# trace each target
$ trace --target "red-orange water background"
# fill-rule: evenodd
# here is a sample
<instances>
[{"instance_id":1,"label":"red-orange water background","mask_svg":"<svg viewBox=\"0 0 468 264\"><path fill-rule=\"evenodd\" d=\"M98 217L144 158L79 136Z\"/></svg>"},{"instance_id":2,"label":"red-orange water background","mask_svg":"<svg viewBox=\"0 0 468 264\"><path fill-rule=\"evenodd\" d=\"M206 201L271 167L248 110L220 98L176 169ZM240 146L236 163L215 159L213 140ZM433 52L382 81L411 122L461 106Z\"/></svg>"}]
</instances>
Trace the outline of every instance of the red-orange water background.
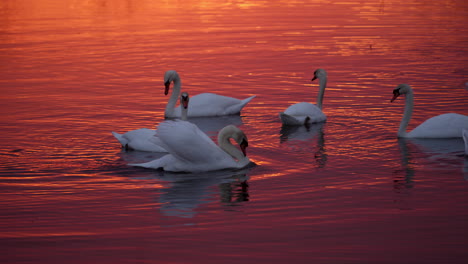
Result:
<instances>
[{"instance_id":1,"label":"red-orange water background","mask_svg":"<svg viewBox=\"0 0 468 264\"><path fill-rule=\"evenodd\" d=\"M0 2L0 84L2 143L0 154L0 238L2 263L229 263L233 262L260 263L463 263L467 260L468 200L467 167L461 139L441 142L397 141L396 134L403 109L403 98L389 104L393 88L400 83L411 83L415 92L415 109L409 130L433 115L449 112L468 114L467 29L468 5L463 1L371 1L365 2L303 1L7 1ZM199 176L173 175L127 167L129 161L156 158L157 154L121 152L110 131L124 132L143 127L152 128L162 121L167 98L163 94L163 73L171 68L180 72L184 89L192 94L213 92L238 98L258 95L243 111L238 122L250 139L249 156L259 166L242 172ZM329 78L323 108L329 120L324 124L294 131L282 129L277 114L289 105L301 101L315 102L318 84L309 82L316 67L327 69Z\"/></svg>"}]
</instances>

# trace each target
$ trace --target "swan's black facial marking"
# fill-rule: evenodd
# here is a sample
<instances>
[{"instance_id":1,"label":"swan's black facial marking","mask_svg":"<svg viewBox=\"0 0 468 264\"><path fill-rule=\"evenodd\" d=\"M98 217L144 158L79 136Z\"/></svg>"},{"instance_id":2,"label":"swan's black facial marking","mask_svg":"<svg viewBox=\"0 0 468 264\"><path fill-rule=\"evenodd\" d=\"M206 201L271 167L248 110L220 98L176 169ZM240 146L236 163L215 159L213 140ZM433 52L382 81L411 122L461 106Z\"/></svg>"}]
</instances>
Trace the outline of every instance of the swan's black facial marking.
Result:
<instances>
[{"instance_id":1,"label":"swan's black facial marking","mask_svg":"<svg viewBox=\"0 0 468 264\"><path fill-rule=\"evenodd\" d=\"M170 86L171 81L167 81L166 83L165 81L165 92L164 92L166 96L168 94Z\"/></svg>"},{"instance_id":2,"label":"swan's black facial marking","mask_svg":"<svg viewBox=\"0 0 468 264\"><path fill-rule=\"evenodd\" d=\"M246 155L246 149L248 146L248 142L246 138L243 138L241 143L239 144L243 154L244 154L245 157Z\"/></svg>"},{"instance_id":3,"label":"swan's black facial marking","mask_svg":"<svg viewBox=\"0 0 468 264\"><path fill-rule=\"evenodd\" d=\"M397 88L393 90L393 97L390 102L392 102L398 98L396 97L399 97L401 95L400 90L402 88Z\"/></svg>"},{"instance_id":4,"label":"swan's black facial marking","mask_svg":"<svg viewBox=\"0 0 468 264\"><path fill-rule=\"evenodd\" d=\"M313 81L316 79L317 79L317 71L318 70L314 71L314 77L310 80Z\"/></svg>"}]
</instances>

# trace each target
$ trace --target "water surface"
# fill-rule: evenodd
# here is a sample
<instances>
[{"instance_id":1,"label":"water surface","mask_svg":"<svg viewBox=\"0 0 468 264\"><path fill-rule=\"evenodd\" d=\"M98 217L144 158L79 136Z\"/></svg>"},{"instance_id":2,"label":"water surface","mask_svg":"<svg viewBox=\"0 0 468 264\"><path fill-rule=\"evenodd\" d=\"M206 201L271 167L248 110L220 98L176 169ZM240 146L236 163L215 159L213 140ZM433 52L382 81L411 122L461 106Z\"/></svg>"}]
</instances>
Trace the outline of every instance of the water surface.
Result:
<instances>
[{"instance_id":1,"label":"water surface","mask_svg":"<svg viewBox=\"0 0 468 264\"><path fill-rule=\"evenodd\" d=\"M415 94L415 107L409 130L436 114L452 112L468 115L467 27L468 7L466 1L370 1L366 2L302 1L49 1L7 1L0 3L0 70L2 147L0 151L0 259L2 263L408 263L465 263L468 258L468 160L463 157L463 140L398 140L396 136L404 105L403 97L391 104L392 90L400 83L412 84ZM184 87L192 95L208 91L243 99L257 94L240 116L217 120L191 120L214 127L207 132L213 139L224 122L237 124L249 137L248 155L258 166L235 172L227 171L199 174L171 174L126 166L130 162L156 159L160 154L122 151L110 131L123 132L143 127L153 128L162 121L167 100L163 93L163 73L170 69L178 70ZM315 102L319 83L310 81L316 68L326 68L329 78L323 106L328 122L307 127L283 128L277 114L291 104L302 101Z\"/></svg>"}]
</instances>

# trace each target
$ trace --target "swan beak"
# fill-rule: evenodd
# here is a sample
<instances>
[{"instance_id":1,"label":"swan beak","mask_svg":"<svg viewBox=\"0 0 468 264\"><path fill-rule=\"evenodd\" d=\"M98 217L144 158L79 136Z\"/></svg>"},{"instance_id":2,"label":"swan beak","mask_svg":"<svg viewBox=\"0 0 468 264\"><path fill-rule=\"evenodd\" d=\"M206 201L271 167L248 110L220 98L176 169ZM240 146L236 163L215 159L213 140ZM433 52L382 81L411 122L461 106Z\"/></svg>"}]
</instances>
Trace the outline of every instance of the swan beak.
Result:
<instances>
[{"instance_id":1,"label":"swan beak","mask_svg":"<svg viewBox=\"0 0 468 264\"><path fill-rule=\"evenodd\" d=\"M393 97L390 102L392 102L397 99L398 96L399 98L400 94L401 93L395 92L394 93Z\"/></svg>"},{"instance_id":2,"label":"swan beak","mask_svg":"<svg viewBox=\"0 0 468 264\"><path fill-rule=\"evenodd\" d=\"M240 144L240 147L242 152L244 155L245 157L246 155L246 149L248 146L248 141L245 139L244 138Z\"/></svg>"},{"instance_id":3,"label":"swan beak","mask_svg":"<svg viewBox=\"0 0 468 264\"><path fill-rule=\"evenodd\" d=\"M318 78L315 76L310 80L313 81Z\"/></svg>"},{"instance_id":4,"label":"swan beak","mask_svg":"<svg viewBox=\"0 0 468 264\"><path fill-rule=\"evenodd\" d=\"M188 105L189 101L187 100L183 100L182 103L183 108L186 109L188 108Z\"/></svg>"},{"instance_id":5,"label":"swan beak","mask_svg":"<svg viewBox=\"0 0 468 264\"><path fill-rule=\"evenodd\" d=\"M169 81L165 83L165 90L164 94L167 95L169 91L170 85L170 81Z\"/></svg>"}]
</instances>

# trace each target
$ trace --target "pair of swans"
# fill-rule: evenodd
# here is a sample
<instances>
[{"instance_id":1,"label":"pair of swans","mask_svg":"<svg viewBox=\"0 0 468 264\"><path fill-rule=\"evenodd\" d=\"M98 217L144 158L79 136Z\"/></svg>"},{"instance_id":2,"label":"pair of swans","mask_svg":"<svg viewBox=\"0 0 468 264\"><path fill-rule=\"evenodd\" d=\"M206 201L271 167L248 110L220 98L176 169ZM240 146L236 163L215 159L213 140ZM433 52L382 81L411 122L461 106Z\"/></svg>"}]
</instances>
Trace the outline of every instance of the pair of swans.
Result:
<instances>
[{"instance_id":1,"label":"pair of swans","mask_svg":"<svg viewBox=\"0 0 468 264\"><path fill-rule=\"evenodd\" d=\"M218 137L218 146L203 132L195 125L187 121L173 120L163 122L158 126L157 137L152 138L161 146L170 153L158 159L149 162L129 165L175 172L197 172L212 171L226 169L240 169L246 167L251 163L246 154L246 149L248 146L248 141L244 132L234 125L229 125L220 130ZM240 150L230 142L231 138L239 144Z\"/></svg>"},{"instance_id":2,"label":"pair of swans","mask_svg":"<svg viewBox=\"0 0 468 264\"><path fill-rule=\"evenodd\" d=\"M412 115L414 102L413 101L413 91L410 85L406 84L399 84L393 91L393 97L390 102L394 101L401 95L405 95L405 105L404 112L397 135L399 138L459 138L463 137L464 129L468 130L468 116L454 113L440 114L442 115L435 116L427 120L411 131L410 132L406 132L408 125Z\"/></svg>"},{"instance_id":3,"label":"pair of swans","mask_svg":"<svg viewBox=\"0 0 468 264\"><path fill-rule=\"evenodd\" d=\"M394 96L391 100L392 103L399 95L405 95L405 108L403 117L397 134L398 137L415 138L459 138L463 136L468 140L468 131L464 135L463 129L468 130L468 116L454 113L443 114L431 118L427 120L410 132L406 132L407 127L411 118L413 107L413 90L408 84L400 84L393 92ZM326 117L322 110L322 104L327 81L327 74L325 70L321 69L317 69L312 80L319 79L319 91L316 105L307 102L303 102L292 105L283 112L279 114L283 125L302 125L312 123L317 123L325 121ZM465 147L468 149L468 142Z\"/></svg>"},{"instance_id":4,"label":"pair of swans","mask_svg":"<svg viewBox=\"0 0 468 264\"><path fill-rule=\"evenodd\" d=\"M188 112L188 117L204 117L215 116L238 115L244 106L252 100L256 96L252 96L243 100L211 93L203 93L192 97L189 105ZM165 73L164 79L165 87L165 95L167 95L169 91L171 82L174 84L169 101L166 106L165 113L165 118L176 118L181 116L181 107L175 107L178 98L181 90L181 80L179 75L175 70L170 70Z\"/></svg>"}]
</instances>

